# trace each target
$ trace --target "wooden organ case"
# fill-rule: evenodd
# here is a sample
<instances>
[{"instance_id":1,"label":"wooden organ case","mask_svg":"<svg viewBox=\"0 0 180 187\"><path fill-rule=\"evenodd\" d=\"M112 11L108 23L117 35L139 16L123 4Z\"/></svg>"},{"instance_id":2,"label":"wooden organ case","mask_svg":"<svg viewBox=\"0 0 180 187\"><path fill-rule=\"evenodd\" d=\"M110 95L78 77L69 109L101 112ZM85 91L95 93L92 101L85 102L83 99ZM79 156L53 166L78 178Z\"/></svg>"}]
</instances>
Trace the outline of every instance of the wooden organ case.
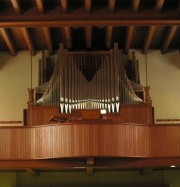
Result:
<instances>
[{"instance_id":1,"label":"wooden organ case","mask_svg":"<svg viewBox=\"0 0 180 187\"><path fill-rule=\"evenodd\" d=\"M136 78L130 80L127 75L119 49L117 44L114 44L114 48L109 51L88 51L70 52L63 48L62 44L54 58L54 66L51 77L47 82L42 73L42 67L40 71L40 86L35 89L35 102L28 102L28 120L27 124L30 126L48 124L54 122L53 117L54 115L57 121L58 115L61 119L72 118L81 119L82 115L82 111L91 111L92 113L97 110L105 109L107 113L100 116L106 119L111 119L115 123L125 123L148 124L152 124L152 110L151 101L149 95L144 93L144 88L139 83L138 72L138 68L135 68L136 71L134 77ZM134 53L132 62L131 71L133 66L137 66L137 62ZM41 62L45 62L45 57ZM76 110L81 112L74 112Z\"/></svg>"}]
</instances>

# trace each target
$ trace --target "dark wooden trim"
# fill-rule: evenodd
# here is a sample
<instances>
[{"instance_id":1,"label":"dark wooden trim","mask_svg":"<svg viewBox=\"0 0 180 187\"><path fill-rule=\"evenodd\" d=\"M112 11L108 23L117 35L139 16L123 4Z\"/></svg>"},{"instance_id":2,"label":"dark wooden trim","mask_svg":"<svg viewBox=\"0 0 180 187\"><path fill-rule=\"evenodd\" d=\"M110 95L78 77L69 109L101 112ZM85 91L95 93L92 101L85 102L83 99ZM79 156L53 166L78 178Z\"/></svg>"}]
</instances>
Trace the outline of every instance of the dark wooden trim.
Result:
<instances>
[{"instance_id":1,"label":"dark wooden trim","mask_svg":"<svg viewBox=\"0 0 180 187\"><path fill-rule=\"evenodd\" d=\"M149 48L153 37L156 29L156 26L152 26L148 27L148 30L146 38L144 45L143 53L145 53L146 54Z\"/></svg>"},{"instance_id":2,"label":"dark wooden trim","mask_svg":"<svg viewBox=\"0 0 180 187\"><path fill-rule=\"evenodd\" d=\"M11 0L12 5L14 9L17 14L21 14L21 12L20 1L18 0Z\"/></svg>"},{"instance_id":3,"label":"dark wooden trim","mask_svg":"<svg viewBox=\"0 0 180 187\"><path fill-rule=\"evenodd\" d=\"M30 35L31 35L30 32L31 31L27 28L23 27L21 28L22 32L22 33L26 42L27 46L29 50L32 55L35 55L35 51L32 39Z\"/></svg>"},{"instance_id":4,"label":"dark wooden trim","mask_svg":"<svg viewBox=\"0 0 180 187\"><path fill-rule=\"evenodd\" d=\"M170 165L180 166L180 158L158 158L160 159L154 158L96 158L93 168L97 170L99 169L103 170L112 169L116 170L119 169L121 170L126 169L134 169L141 168L145 169L156 168L163 168L170 169ZM72 159L58 159L32 160L34 161L26 160L22 161L18 160L9 161L1 160L0 163L0 169L20 169L29 168L34 171L38 169L42 170L73 169L83 169L85 170L88 166L86 162L85 158L76 158Z\"/></svg>"},{"instance_id":5,"label":"dark wooden trim","mask_svg":"<svg viewBox=\"0 0 180 187\"><path fill-rule=\"evenodd\" d=\"M171 42L178 27L179 26L175 25L170 27L169 26L168 31L164 40L164 42L162 48L162 53L166 53Z\"/></svg>"},{"instance_id":6,"label":"dark wooden trim","mask_svg":"<svg viewBox=\"0 0 180 187\"><path fill-rule=\"evenodd\" d=\"M135 25L133 26L156 25L179 25L180 23L180 16L179 12L158 13L150 12L148 14L145 12L140 13L124 12L123 11L119 13L104 13L82 14L84 13L76 14L72 13L68 14L58 14L58 11L54 14L47 13L42 15L37 14L31 15L27 14L23 15L18 15L16 16L9 14L9 16L5 15L0 17L0 27L51 27L78 26L120 26L118 25L126 26L130 26Z\"/></svg>"},{"instance_id":7,"label":"dark wooden trim","mask_svg":"<svg viewBox=\"0 0 180 187\"><path fill-rule=\"evenodd\" d=\"M11 55L16 56L17 55L17 51L15 47L14 43L11 36L10 35L10 34L7 28L0 28L1 33L10 51Z\"/></svg>"}]
</instances>

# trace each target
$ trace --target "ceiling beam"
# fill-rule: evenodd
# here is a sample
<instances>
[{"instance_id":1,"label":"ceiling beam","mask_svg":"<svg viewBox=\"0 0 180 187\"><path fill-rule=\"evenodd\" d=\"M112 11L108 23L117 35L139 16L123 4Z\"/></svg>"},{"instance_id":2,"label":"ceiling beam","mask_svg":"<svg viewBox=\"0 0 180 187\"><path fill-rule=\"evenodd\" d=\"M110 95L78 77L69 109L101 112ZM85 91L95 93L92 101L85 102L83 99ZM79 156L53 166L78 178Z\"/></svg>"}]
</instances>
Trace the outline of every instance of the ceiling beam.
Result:
<instances>
[{"instance_id":1,"label":"ceiling beam","mask_svg":"<svg viewBox=\"0 0 180 187\"><path fill-rule=\"evenodd\" d=\"M111 26L107 26L106 29L106 48L110 48L111 47L112 37L113 27ZM116 0L108 0L108 8L110 12L114 12Z\"/></svg>"},{"instance_id":2,"label":"ceiling beam","mask_svg":"<svg viewBox=\"0 0 180 187\"><path fill-rule=\"evenodd\" d=\"M116 13L105 13L99 14L95 13L87 14L82 13L78 14L76 13L62 14L56 13L58 14L50 14L48 11L46 14L40 15L39 14L35 15L22 15L16 16L12 15L6 16L1 16L0 19L0 27L45 27L49 27L70 26L74 27L85 26L129 26L131 25L136 26L158 25L158 26L162 25L166 26L171 25L179 25L180 23L180 15L178 11L173 12L169 13L164 12L158 13L136 13L136 14L128 12L124 11L126 12Z\"/></svg>"},{"instance_id":3,"label":"ceiling beam","mask_svg":"<svg viewBox=\"0 0 180 187\"><path fill-rule=\"evenodd\" d=\"M87 48L91 48L92 40L92 28L87 26L86 28L85 26L85 32L86 44ZM92 4L91 0L85 0L85 8L87 13L90 13L91 11L91 2Z\"/></svg>"},{"instance_id":4,"label":"ceiling beam","mask_svg":"<svg viewBox=\"0 0 180 187\"><path fill-rule=\"evenodd\" d=\"M116 0L108 0L108 5L109 11L113 12L115 8L115 6Z\"/></svg>"},{"instance_id":5,"label":"ceiling beam","mask_svg":"<svg viewBox=\"0 0 180 187\"><path fill-rule=\"evenodd\" d=\"M25 171L32 175L32 176L37 177L39 176L39 172L36 170L30 168L26 168Z\"/></svg>"},{"instance_id":6,"label":"ceiling beam","mask_svg":"<svg viewBox=\"0 0 180 187\"><path fill-rule=\"evenodd\" d=\"M12 5L14 9L17 14L21 14L21 9L19 0L11 0Z\"/></svg>"},{"instance_id":7,"label":"ceiling beam","mask_svg":"<svg viewBox=\"0 0 180 187\"><path fill-rule=\"evenodd\" d=\"M162 48L162 53L166 53L171 42L178 27L179 26L174 25L176 26L173 26L169 27L168 31L165 38Z\"/></svg>"},{"instance_id":8,"label":"ceiling beam","mask_svg":"<svg viewBox=\"0 0 180 187\"><path fill-rule=\"evenodd\" d=\"M94 167L93 169L94 165L94 158L92 157L88 157L87 160L87 175L92 175L94 170Z\"/></svg>"},{"instance_id":9,"label":"ceiling beam","mask_svg":"<svg viewBox=\"0 0 180 187\"><path fill-rule=\"evenodd\" d=\"M62 10L65 14L66 12L67 14L68 4L67 0L60 0L61 4Z\"/></svg>"},{"instance_id":10,"label":"ceiling beam","mask_svg":"<svg viewBox=\"0 0 180 187\"><path fill-rule=\"evenodd\" d=\"M21 27L21 30L23 34L25 40L28 48L30 52L34 57L35 53L35 52L33 44L32 39L30 35L30 32L28 28L23 27L22 29Z\"/></svg>"},{"instance_id":11,"label":"ceiling beam","mask_svg":"<svg viewBox=\"0 0 180 187\"><path fill-rule=\"evenodd\" d=\"M127 29L126 37L125 44L125 53L129 53L128 52L131 46L131 43L134 31L135 27L133 26L129 26Z\"/></svg>"},{"instance_id":12,"label":"ceiling beam","mask_svg":"<svg viewBox=\"0 0 180 187\"><path fill-rule=\"evenodd\" d=\"M113 27L112 26L108 26L106 30L106 48L111 48L112 37Z\"/></svg>"},{"instance_id":13,"label":"ceiling beam","mask_svg":"<svg viewBox=\"0 0 180 187\"><path fill-rule=\"evenodd\" d=\"M140 1L141 0L132 0L131 5L133 11L136 12L137 12L139 7Z\"/></svg>"},{"instance_id":14,"label":"ceiling beam","mask_svg":"<svg viewBox=\"0 0 180 187\"><path fill-rule=\"evenodd\" d=\"M45 38L50 55L53 51L52 42L53 44L50 31L50 28L44 27L43 26L43 30Z\"/></svg>"},{"instance_id":15,"label":"ceiling beam","mask_svg":"<svg viewBox=\"0 0 180 187\"><path fill-rule=\"evenodd\" d=\"M43 14L44 12L44 4L43 0L36 0L36 2L39 13Z\"/></svg>"},{"instance_id":16,"label":"ceiling beam","mask_svg":"<svg viewBox=\"0 0 180 187\"><path fill-rule=\"evenodd\" d=\"M160 12L161 11L164 4L164 1L166 0L156 0L155 9L156 12Z\"/></svg>"},{"instance_id":17,"label":"ceiling beam","mask_svg":"<svg viewBox=\"0 0 180 187\"><path fill-rule=\"evenodd\" d=\"M88 13L90 13L91 9L91 2L92 4L91 0L85 0L85 8Z\"/></svg>"},{"instance_id":18,"label":"ceiling beam","mask_svg":"<svg viewBox=\"0 0 180 187\"><path fill-rule=\"evenodd\" d=\"M146 37L144 46L143 53L146 54L148 50L150 45L155 32L156 27L154 26L150 26L149 28L148 26L148 31L146 36L144 37Z\"/></svg>"},{"instance_id":19,"label":"ceiling beam","mask_svg":"<svg viewBox=\"0 0 180 187\"><path fill-rule=\"evenodd\" d=\"M64 29L66 41L67 48L70 49L72 46L72 41L71 32L71 28L69 27L64 27Z\"/></svg>"},{"instance_id":20,"label":"ceiling beam","mask_svg":"<svg viewBox=\"0 0 180 187\"><path fill-rule=\"evenodd\" d=\"M149 25L148 30L146 37L144 46L143 51L144 54L146 54L148 50L152 40L153 36L155 32L156 27L154 26L150 26ZM156 12L160 12L162 9L164 2L164 0L156 0L156 3L154 9Z\"/></svg>"},{"instance_id":21,"label":"ceiling beam","mask_svg":"<svg viewBox=\"0 0 180 187\"><path fill-rule=\"evenodd\" d=\"M86 43L87 48L91 48L92 38L92 28L90 27L85 27L85 31Z\"/></svg>"},{"instance_id":22,"label":"ceiling beam","mask_svg":"<svg viewBox=\"0 0 180 187\"><path fill-rule=\"evenodd\" d=\"M14 44L8 31L8 29L2 28L0 28L1 33L10 51L11 55L16 56L17 54L17 52Z\"/></svg>"},{"instance_id":23,"label":"ceiling beam","mask_svg":"<svg viewBox=\"0 0 180 187\"><path fill-rule=\"evenodd\" d=\"M133 38L134 26L132 25L128 27L126 35L125 46L125 53L129 53L128 52L131 46L132 36ZM131 3L131 8L133 12L137 12L139 7L140 1L141 0L132 0Z\"/></svg>"},{"instance_id":24,"label":"ceiling beam","mask_svg":"<svg viewBox=\"0 0 180 187\"><path fill-rule=\"evenodd\" d=\"M148 29L147 35L144 37L146 37L143 50L143 53L146 54L148 50L152 40L153 36L155 32L156 26L149 26ZM160 12L162 9L164 2L164 0L156 0L156 3L154 9L156 12Z\"/></svg>"}]
</instances>

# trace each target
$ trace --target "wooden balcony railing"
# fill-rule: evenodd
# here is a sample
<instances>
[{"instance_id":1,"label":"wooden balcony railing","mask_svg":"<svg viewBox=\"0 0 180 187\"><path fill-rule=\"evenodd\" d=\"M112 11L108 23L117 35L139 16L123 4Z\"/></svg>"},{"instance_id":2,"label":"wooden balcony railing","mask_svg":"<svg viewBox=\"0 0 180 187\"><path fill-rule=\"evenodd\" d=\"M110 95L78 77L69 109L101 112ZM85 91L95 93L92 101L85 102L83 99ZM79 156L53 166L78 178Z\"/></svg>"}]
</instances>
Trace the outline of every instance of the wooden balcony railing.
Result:
<instances>
[{"instance_id":1,"label":"wooden balcony railing","mask_svg":"<svg viewBox=\"0 0 180 187\"><path fill-rule=\"evenodd\" d=\"M124 124L65 124L28 127L0 128L0 160L31 160L35 159L58 158L87 157L126 157L161 158L171 158L180 157L180 126L176 125L170 126L154 126L146 125Z\"/></svg>"}]
</instances>

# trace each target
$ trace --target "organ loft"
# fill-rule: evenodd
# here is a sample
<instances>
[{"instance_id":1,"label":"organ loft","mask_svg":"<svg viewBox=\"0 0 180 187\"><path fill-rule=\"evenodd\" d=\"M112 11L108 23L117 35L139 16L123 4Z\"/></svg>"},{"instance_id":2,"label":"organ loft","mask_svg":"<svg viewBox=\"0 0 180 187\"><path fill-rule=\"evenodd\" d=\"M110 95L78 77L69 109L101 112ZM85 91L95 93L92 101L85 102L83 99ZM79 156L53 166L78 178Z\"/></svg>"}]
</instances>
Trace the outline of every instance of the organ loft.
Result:
<instances>
[{"instance_id":1,"label":"organ loft","mask_svg":"<svg viewBox=\"0 0 180 187\"><path fill-rule=\"evenodd\" d=\"M36 176L38 175L36 171L49 171L60 170L86 171L88 175L92 175L94 171L139 168L144 172L156 166L160 167L164 167L172 164L177 165L179 162L179 125L155 125L153 121L153 112L152 101L149 92L150 88L147 84L145 87L140 84L138 61L133 52L131 59L125 62L117 44L114 44L114 48L107 51L68 51L61 43L56 54L50 55L43 52L42 58L39 62L39 86L35 88L29 88L29 98L27 104L27 110L24 114L24 127L0 128L0 139L3 143L0 147L0 153L1 167L20 169L25 168Z\"/></svg>"}]
</instances>

